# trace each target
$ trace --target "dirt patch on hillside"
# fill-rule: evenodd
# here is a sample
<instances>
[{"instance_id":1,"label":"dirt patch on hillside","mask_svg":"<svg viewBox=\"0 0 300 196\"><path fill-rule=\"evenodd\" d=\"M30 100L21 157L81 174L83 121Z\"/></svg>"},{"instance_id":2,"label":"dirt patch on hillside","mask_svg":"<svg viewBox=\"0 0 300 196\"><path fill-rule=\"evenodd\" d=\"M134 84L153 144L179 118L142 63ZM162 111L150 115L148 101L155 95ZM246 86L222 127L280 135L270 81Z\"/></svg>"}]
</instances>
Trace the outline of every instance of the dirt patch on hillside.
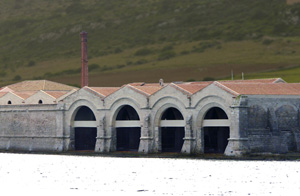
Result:
<instances>
[{"instance_id":1,"label":"dirt patch on hillside","mask_svg":"<svg viewBox=\"0 0 300 196\"><path fill-rule=\"evenodd\" d=\"M300 1L300 0L286 0L287 4L290 5L294 4L295 3L299 3Z\"/></svg>"}]
</instances>

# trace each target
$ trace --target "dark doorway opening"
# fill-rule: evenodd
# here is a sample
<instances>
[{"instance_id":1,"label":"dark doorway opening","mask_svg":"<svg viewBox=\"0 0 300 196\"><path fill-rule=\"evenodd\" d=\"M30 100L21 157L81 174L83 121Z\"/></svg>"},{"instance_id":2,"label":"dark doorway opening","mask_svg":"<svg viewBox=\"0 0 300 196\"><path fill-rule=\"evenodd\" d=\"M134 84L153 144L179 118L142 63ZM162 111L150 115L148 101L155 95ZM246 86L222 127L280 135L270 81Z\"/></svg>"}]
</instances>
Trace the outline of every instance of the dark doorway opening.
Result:
<instances>
[{"instance_id":1,"label":"dark doorway opening","mask_svg":"<svg viewBox=\"0 0 300 196\"><path fill-rule=\"evenodd\" d=\"M116 147L117 151L138 151L139 146L140 142L141 132L141 128L139 127L120 127L116 128L116 133L117 145ZM136 111L133 107L132 107L128 105L122 107L118 114L116 118L117 121L139 121L140 119Z\"/></svg>"},{"instance_id":2,"label":"dark doorway opening","mask_svg":"<svg viewBox=\"0 0 300 196\"><path fill-rule=\"evenodd\" d=\"M96 141L97 133L97 128L95 127L76 127L74 128L75 142L75 150L95 150ZM81 106L83 107L80 107L75 116L74 121L95 121L96 119L94 114L90 108L85 106Z\"/></svg>"},{"instance_id":3,"label":"dark doorway opening","mask_svg":"<svg viewBox=\"0 0 300 196\"><path fill-rule=\"evenodd\" d=\"M182 127L163 127L161 128L162 140L162 152L180 152L183 145L184 139L183 141L184 135L184 128Z\"/></svg>"},{"instance_id":4,"label":"dark doorway opening","mask_svg":"<svg viewBox=\"0 0 300 196\"><path fill-rule=\"evenodd\" d=\"M183 145L184 141L183 139L185 134L185 130L184 127L175 127L170 126L166 127L161 127L161 136L162 152L180 152ZM166 110L163 114L161 118L161 120L183 120L183 117L179 110L175 108L171 107Z\"/></svg>"},{"instance_id":5,"label":"dark doorway opening","mask_svg":"<svg viewBox=\"0 0 300 196\"><path fill-rule=\"evenodd\" d=\"M228 143L229 133L229 127L204 127L204 144L205 144L204 148L204 152L207 153L224 153Z\"/></svg>"},{"instance_id":6,"label":"dark doorway opening","mask_svg":"<svg viewBox=\"0 0 300 196\"><path fill-rule=\"evenodd\" d=\"M97 129L95 128L75 128L75 150L94 150L95 148L96 141Z\"/></svg>"},{"instance_id":7,"label":"dark doorway opening","mask_svg":"<svg viewBox=\"0 0 300 196\"><path fill-rule=\"evenodd\" d=\"M204 152L207 153L224 153L226 148L228 144L228 140L230 133L230 128L226 126L222 126L216 125L215 126L205 127L203 128L204 132ZM221 108L217 107L212 107L206 114L204 118L204 120L222 120L229 119L227 115Z\"/></svg>"},{"instance_id":8,"label":"dark doorway opening","mask_svg":"<svg viewBox=\"0 0 300 196\"><path fill-rule=\"evenodd\" d=\"M140 128L117 128L117 150L120 151L137 151L139 147L140 139L141 135Z\"/></svg>"}]
</instances>

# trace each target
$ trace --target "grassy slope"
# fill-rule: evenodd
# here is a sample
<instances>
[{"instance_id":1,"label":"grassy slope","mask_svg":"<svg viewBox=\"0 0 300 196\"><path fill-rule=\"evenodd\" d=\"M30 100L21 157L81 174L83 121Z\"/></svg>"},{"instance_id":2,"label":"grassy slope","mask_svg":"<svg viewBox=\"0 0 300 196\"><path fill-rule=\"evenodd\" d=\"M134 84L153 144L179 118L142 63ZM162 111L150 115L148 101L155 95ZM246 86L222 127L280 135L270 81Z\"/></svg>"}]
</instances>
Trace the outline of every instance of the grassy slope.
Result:
<instances>
[{"instance_id":1,"label":"grassy slope","mask_svg":"<svg viewBox=\"0 0 300 196\"><path fill-rule=\"evenodd\" d=\"M18 79L17 74L23 79L44 78L71 84L79 84L80 50L80 31L84 30L88 31L89 49L89 65L95 66L90 75L90 81L91 85L115 86L134 81L156 81L163 77L166 81L177 80L201 80L206 77L223 78L229 76L232 69L235 73L245 72L248 77L268 77L279 76L289 81L299 81L295 76L299 73L300 51L299 26L300 8L299 3L288 7L283 0L252 0L189 0L183 1L163 0L159 1L151 0L116 0L112 1L106 0L56 0L55 2L47 0L2 0L0 4L0 68L0 84L4 85ZM147 48L150 52L144 55L134 55L138 50ZM290 75L283 76L279 75L289 70L277 71L277 70L289 68ZM263 72L258 75L256 72Z\"/></svg>"}]
</instances>

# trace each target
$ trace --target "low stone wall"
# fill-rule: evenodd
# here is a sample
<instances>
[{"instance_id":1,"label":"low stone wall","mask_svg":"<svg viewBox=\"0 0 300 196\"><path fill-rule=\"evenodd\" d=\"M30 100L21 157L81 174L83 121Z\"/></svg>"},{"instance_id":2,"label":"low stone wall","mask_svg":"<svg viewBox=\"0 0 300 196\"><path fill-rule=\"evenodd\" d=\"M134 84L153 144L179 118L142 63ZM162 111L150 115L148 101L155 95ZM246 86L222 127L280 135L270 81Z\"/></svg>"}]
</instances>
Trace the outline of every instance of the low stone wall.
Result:
<instances>
[{"instance_id":1,"label":"low stone wall","mask_svg":"<svg viewBox=\"0 0 300 196\"><path fill-rule=\"evenodd\" d=\"M4 106L0 106L0 149L3 150L43 151L62 151L63 149L64 134L63 131L63 109L60 105L56 104L49 105L20 105Z\"/></svg>"}]
</instances>

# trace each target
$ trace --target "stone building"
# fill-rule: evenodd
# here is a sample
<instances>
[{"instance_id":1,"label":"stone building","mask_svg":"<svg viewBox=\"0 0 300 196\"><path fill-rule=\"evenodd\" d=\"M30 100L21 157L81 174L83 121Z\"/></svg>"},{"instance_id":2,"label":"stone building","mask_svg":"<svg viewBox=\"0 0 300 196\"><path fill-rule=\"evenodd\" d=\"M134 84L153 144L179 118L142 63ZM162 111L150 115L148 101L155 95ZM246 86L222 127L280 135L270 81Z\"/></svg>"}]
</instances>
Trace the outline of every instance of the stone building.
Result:
<instances>
[{"instance_id":1,"label":"stone building","mask_svg":"<svg viewBox=\"0 0 300 196\"><path fill-rule=\"evenodd\" d=\"M0 89L0 150L45 151L64 151L89 150L104 153L115 151L136 151L142 153L177 152L189 154L216 153L223 153L229 156L239 156L246 153L283 153L300 151L300 83L289 84L279 78L271 79L243 80L204 82L174 82L165 84L161 79L158 83L132 83L118 87L88 87L87 32L81 32L81 49L82 53L81 64L81 89L45 80L26 81L6 86Z\"/></svg>"},{"instance_id":2,"label":"stone building","mask_svg":"<svg viewBox=\"0 0 300 196\"><path fill-rule=\"evenodd\" d=\"M281 78L271 79L245 80L202 82L174 82L165 84L161 81L157 83L132 83L118 87L91 87L85 86L79 89L61 84L44 80L36 81L26 81L4 87L0 91L0 150L42 151L62 151L89 150L106 153L114 151L136 151L142 153L175 152L200 154L205 153L223 153L230 156L237 156L247 153L276 153L299 152L300 138L299 124L300 94L300 83L285 83Z\"/></svg>"}]
</instances>

